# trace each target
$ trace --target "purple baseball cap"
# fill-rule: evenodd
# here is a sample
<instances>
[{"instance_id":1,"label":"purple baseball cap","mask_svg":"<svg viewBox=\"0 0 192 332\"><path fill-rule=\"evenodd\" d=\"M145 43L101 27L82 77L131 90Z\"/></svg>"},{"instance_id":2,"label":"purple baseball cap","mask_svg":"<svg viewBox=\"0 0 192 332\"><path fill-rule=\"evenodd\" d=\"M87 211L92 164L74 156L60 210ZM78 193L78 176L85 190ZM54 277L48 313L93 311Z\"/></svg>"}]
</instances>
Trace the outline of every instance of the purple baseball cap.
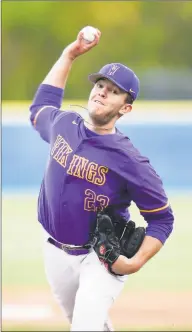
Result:
<instances>
[{"instance_id":1,"label":"purple baseball cap","mask_svg":"<svg viewBox=\"0 0 192 332\"><path fill-rule=\"evenodd\" d=\"M115 84L121 89L130 94L134 101L137 97L139 92L139 85L140 85L138 77L136 75L131 69L124 65L119 63L112 63L104 66L100 69L98 73L94 73L89 75L88 77L91 82L95 83L100 79L105 78L111 81Z\"/></svg>"}]
</instances>

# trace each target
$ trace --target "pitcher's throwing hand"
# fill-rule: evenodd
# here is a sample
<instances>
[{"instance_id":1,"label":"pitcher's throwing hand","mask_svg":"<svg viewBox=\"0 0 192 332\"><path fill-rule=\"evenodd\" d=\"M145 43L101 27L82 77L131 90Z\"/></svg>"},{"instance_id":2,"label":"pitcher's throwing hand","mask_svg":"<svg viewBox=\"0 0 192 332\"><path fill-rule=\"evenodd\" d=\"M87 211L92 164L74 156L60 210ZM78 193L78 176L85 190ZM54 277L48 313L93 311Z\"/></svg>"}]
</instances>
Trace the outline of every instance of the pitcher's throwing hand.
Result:
<instances>
[{"instance_id":1,"label":"pitcher's throwing hand","mask_svg":"<svg viewBox=\"0 0 192 332\"><path fill-rule=\"evenodd\" d=\"M77 38L77 39L67 47L64 51L64 53L68 53L71 57L73 59L77 58L78 56L83 54L87 52L97 45L99 42L101 37L101 33L98 28L95 30L96 32L94 40L91 42L87 43L86 39L84 38L84 34L83 29L78 33Z\"/></svg>"}]
</instances>

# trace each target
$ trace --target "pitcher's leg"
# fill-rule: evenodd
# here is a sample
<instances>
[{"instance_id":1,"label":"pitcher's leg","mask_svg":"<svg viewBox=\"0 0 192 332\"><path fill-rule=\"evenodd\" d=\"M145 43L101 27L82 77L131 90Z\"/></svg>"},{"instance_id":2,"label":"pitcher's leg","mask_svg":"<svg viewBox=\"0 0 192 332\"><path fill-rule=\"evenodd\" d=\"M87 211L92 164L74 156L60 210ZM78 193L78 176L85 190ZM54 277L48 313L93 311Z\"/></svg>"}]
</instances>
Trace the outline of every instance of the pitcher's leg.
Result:
<instances>
[{"instance_id":1,"label":"pitcher's leg","mask_svg":"<svg viewBox=\"0 0 192 332\"><path fill-rule=\"evenodd\" d=\"M79 278L80 262L78 261L78 257L68 255L62 250L57 248L53 245L47 242L46 241L44 248L44 260L46 276L54 296L65 313L70 323L71 323L75 301L76 292L79 284Z\"/></svg>"},{"instance_id":2,"label":"pitcher's leg","mask_svg":"<svg viewBox=\"0 0 192 332\"><path fill-rule=\"evenodd\" d=\"M96 256L95 252L91 252L85 259L81 264L80 281L79 287L76 296L75 305L73 314L73 318L71 327L71 331L104 331L104 329L109 328L106 324L108 317L108 312L114 301L119 294L123 288L124 284L124 280L111 275L99 261L97 256Z\"/></svg>"}]
</instances>

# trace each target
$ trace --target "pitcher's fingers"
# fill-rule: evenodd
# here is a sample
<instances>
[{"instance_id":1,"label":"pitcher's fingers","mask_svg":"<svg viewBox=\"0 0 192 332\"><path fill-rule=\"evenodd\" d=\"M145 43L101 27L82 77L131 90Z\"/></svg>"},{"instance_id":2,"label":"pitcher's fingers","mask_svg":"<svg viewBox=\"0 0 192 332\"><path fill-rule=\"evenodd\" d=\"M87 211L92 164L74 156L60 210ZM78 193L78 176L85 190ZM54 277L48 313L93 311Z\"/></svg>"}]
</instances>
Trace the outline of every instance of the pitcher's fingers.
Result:
<instances>
[{"instance_id":1,"label":"pitcher's fingers","mask_svg":"<svg viewBox=\"0 0 192 332\"><path fill-rule=\"evenodd\" d=\"M88 45L92 47L93 46L98 44L100 39L101 33L98 29L97 34L95 34L95 40L94 38L93 42L89 43Z\"/></svg>"},{"instance_id":2,"label":"pitcher's fingers","mask_svg":"<svg viewBox=\"0 0 192 332\"><path fill-rule=\"evenodd\" d=\"M95 29L97 30L97 34L98 34L100 38L101 35L101 31L99 29Z\"/></svg>"},{"instance_id":3,"label":"pitcher's fingers","mask_svg":"<svg viewBox=\"0 0 192 332\"><path fill-rule=\"evenodd\" d=\"M95 38L96 44L98 44L100 40L101 34L100 30L97 29L97 35L96 33Z\"/></svg>"},{"instance_id":4,"label":"pitcher's fingers","mask_svg":"<svg viewBox=\"0 0 192 332\"><path fill-rule=\"evenodd\" d=\"M80 31L77 36L77 40L81 41L83 38L83 33L84 32Z\"/></svg>"}]
</instances>

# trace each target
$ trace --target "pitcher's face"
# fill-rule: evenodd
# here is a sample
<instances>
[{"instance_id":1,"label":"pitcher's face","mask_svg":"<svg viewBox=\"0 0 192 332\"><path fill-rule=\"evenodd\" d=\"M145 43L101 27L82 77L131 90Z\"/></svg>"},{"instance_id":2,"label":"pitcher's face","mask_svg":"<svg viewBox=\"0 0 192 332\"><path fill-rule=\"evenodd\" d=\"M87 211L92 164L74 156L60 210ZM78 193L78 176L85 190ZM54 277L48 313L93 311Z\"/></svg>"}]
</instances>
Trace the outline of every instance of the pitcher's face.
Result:
<instances>
[{"instance_id":1,"label":"pitcher's face","mask_svg":"<svg viewBox=\"0 0 192 332\"><path fill-rule=\"evenodd\" d=\"M112 82L107 79L99 79L95 84L90 94L88 102L88 109L90 118L96 123L102 125L109 123L114 118L118 119L122 115L120 112L123 107L128 104L126 103L127 93L122 90Z\"/></svg>"}]
</instances>

